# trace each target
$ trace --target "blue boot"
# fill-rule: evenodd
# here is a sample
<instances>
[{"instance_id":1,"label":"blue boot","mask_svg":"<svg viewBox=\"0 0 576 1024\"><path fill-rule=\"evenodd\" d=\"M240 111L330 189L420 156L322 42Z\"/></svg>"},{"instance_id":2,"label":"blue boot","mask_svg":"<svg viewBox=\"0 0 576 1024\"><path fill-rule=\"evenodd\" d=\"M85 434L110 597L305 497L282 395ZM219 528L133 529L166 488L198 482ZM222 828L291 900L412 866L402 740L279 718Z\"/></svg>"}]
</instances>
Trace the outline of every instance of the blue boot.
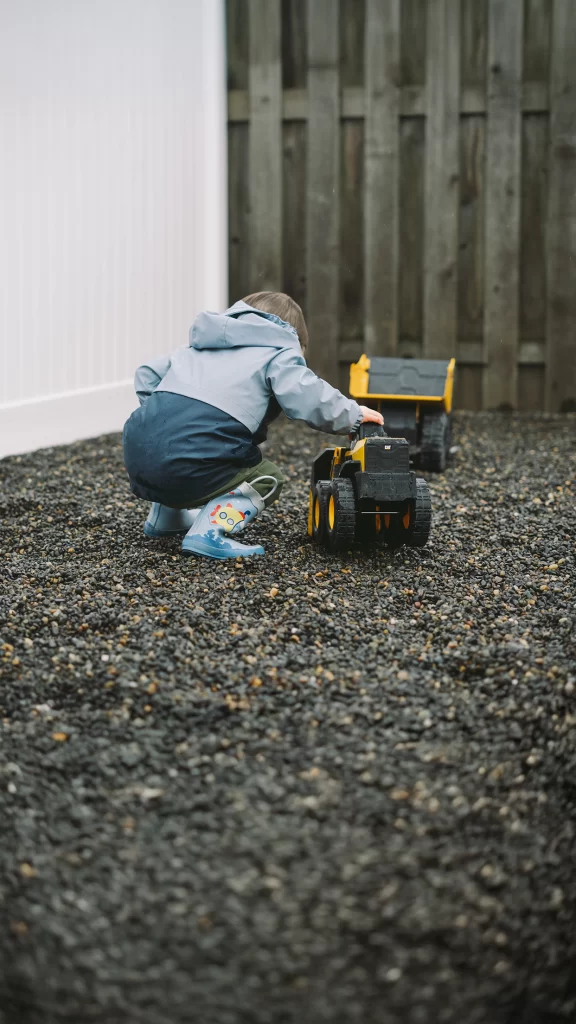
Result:
<instances>
[{"instance_id":1,"label":"blue boot","mask_svg":"<svg viewBox=\"0 0 576 1024\"><path fill-rule=\"evenodd\" d=\"M265 506L265 501L250 483L246 482L237 486L234 490L214 499L204 506L194 524L185 537L182 544L183 553L187 555L199 555L221 560L256 555L264 555L264 548L259 545L250 545L241 544L232 539L232 535L239 533L261 513ZM272 492L278 484L275 478L269 478L275 482Z\"/></svg>"},{"instance_id":2,"label":"blue boot","mask_svg":"<svg viewBox=\"0 0 576 1024\"><path fill-rule=\"evenodd\" d=\"M144 526L144 534L148 537L156 539L186 534L193 524L200 513L201 509L181 510L171 508L158 503L153 503Z\"/></svg>"}]
</instances>

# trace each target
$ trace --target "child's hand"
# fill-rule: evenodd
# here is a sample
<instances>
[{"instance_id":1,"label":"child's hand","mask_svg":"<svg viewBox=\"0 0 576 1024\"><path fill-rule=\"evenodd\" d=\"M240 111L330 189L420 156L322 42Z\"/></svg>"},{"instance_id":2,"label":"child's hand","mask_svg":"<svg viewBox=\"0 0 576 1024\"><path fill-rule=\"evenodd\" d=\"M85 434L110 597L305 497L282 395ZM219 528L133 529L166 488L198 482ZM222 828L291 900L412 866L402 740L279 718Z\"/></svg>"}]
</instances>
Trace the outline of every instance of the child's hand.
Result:
<instances>
[{"instance_id":1,"label":"child's hand","mask_svg":"<svg viewBox=\"0 0 576 1024\"><path fill-rule=\"evenodd\" d=\"M362 423L375 423L380 425L384 425L384 419L382 414L373 409L367 408L369 407L360 406L363 416Z\"/></svg>"}]
</instances>

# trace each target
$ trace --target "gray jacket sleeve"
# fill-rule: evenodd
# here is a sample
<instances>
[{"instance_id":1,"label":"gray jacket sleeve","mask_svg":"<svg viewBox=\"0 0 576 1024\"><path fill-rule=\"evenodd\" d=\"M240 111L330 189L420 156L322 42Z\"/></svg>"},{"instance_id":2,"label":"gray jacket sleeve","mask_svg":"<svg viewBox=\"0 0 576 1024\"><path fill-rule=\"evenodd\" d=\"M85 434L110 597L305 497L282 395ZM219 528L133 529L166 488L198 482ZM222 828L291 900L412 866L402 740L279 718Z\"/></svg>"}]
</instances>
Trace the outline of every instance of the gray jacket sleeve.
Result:
<instances>
[{"instance_id":1,"label":"gray jacket sleeve","mask_svg":"<svg viewBox=\"0 0 576 1024\"><path fill-rule=\"evenodd\" d=\"M343 394L313 373L306 365L302 355L291 349L282 349L270 360L267 370L268 382L282 409L289 418L303 420L312 428L329 433L350 433L358 426L362 418L361 408L354 400L346 398Z\"/></svg>"},{"instance_id":2,"label":"gray jacket sleeve","mask_svg":"<svg viewBox=\"0 0 576 1024\"><path fill-rule=\"evenodd\" d=\"M164 356L153 359L149 363L141 365L137 370L135 376L135 390L141 406L158 385L166 374L170 366L170 356Z\"/></svg>"}]
</instances>

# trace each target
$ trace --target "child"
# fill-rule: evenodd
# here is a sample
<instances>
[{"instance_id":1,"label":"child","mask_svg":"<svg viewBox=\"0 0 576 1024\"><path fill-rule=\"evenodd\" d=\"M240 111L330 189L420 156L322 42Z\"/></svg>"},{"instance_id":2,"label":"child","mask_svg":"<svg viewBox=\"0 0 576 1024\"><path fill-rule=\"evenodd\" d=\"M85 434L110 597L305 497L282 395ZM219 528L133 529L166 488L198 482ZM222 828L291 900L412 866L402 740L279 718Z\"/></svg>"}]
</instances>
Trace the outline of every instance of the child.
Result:
<instances>
[{"instance_id":1,"label":"child","mask_svg":"<svg viewBox=\"0 0 576 1024\"><path fill-rule=\"evenodd\" d=\"M123 437L125 462L133 493L153 503L143 531L149 538L183 535L182 552L221 559L265 553L263 547L243 545L232 539L279 496L284 480L279 468L263 458L258 445L266 439L267 425L283 411L291 418L302 420L319 431L349 434L363 422L383 423L381 415L350 400L306 368L307 329L300 305L283 293L259 292L240 300L223 314L203 312L196 319L190 331L189 344L138 368L134 381L140 405L126 423Z\"/></svg>"}]
</instances>

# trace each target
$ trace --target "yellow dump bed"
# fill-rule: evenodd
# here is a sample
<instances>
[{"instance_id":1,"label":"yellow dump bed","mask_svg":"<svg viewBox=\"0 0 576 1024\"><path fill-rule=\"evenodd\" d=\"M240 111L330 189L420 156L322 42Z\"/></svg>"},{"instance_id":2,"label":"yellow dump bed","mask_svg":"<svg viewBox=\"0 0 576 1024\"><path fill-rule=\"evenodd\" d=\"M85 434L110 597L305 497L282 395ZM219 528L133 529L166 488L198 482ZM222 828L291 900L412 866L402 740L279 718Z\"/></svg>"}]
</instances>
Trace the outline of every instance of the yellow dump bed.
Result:
<instances>
[{"instance_id":1,"label":"yellow dump bed","mask_svg":"<svg viewBox=\"0 0 576 1024\"><path fill-rule=\"evenodd\" d=\"M445 360L428 360L404 358L370 357L362 355L359 361L350 366L350 395L356 399L370 399L382 402L391 401L395 402L402 401L441 406L446 413L451 413L454 376L455 359Z\"/></svg>"}]
</instances>

